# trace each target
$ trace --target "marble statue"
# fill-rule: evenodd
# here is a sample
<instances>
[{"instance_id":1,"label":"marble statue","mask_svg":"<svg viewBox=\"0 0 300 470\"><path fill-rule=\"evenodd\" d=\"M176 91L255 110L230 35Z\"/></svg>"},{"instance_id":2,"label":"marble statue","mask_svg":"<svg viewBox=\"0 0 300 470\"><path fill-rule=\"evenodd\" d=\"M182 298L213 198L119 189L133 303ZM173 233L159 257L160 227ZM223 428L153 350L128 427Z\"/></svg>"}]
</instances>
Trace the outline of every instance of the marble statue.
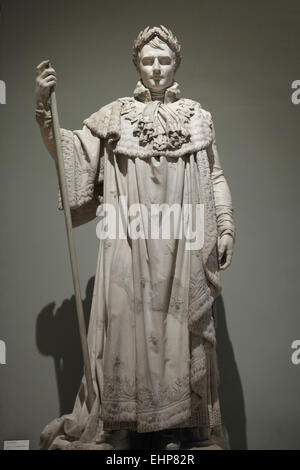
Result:
<instances>
[{"instance_id":1,"label":"marble statue","mask_svg":"<svg viewBox=\"0 0 300 470\"><path fill-rule=\"evenodd\" d=\"M159 449L177 449L187 446L216 445L226 447L223 430L218 393L219 376L216 353L216 312L215 301L221 292L220 271L230 266L235 240L235 230L231 195L218 155L214 126L211 114L196 101L181 97L175 74L181 63L181 47L176 37L165 26L145 28L134 42L133 59L139 78L132 97L120 98L101 108L84 121L82 129L74 131L61 129L62 146L73 228L97 218L105 204L111 204L120 215L120 198L126 201L127 208L134 204L176 206L203 207L203 244L195 249L186 249L186 237L175 238L175 232L168 238L132 237L128 230L125 237L100 239L93 298L88 334L88 344L96 399L90 412L86 403L86 380L83 376L72 413L52 421L42 432L40 448L45 449L123 449L130 448L132 436L152 435ZM44 60L37 68L36 87L37 108L36 116L44 143L57 165L48 92L57 84L56 71ZM143 214L140 220L140 229L150 221L158 226L161 219ZM59 191L59 210L63 209Z\"/></svg>"}]
</instances>

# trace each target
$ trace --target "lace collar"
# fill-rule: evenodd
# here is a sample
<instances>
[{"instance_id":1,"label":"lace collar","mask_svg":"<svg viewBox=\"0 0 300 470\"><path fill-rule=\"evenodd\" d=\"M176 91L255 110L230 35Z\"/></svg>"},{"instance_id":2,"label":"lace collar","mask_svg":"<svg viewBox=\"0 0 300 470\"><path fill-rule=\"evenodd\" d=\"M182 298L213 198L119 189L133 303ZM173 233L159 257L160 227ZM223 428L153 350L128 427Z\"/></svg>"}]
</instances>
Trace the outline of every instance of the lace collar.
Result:
<instances>
[{"instance_id":1,"label":"lace collar","mask_svg":"<svg viewBox=\"0 0 300 470\"><path fill-rule=\"evenodd\" d=\"M146 103L148 103L152 101L151 93L149 89L144 86L141 80L139 80L133 94L134 98L139 101ZM164 99L164 104L176 102L179 99L181 94L179 86L177 82L174 82L173 85L166 89Z\"/></svg>"}]
</instances>

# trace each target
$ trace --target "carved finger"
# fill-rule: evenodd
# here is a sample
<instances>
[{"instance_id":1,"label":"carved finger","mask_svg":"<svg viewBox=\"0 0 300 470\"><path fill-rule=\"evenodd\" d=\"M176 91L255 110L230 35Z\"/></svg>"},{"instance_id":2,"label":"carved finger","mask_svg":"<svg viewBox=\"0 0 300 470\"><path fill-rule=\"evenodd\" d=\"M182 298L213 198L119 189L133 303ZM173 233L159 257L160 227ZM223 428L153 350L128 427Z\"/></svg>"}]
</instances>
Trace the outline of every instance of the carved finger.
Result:
<instances>
[{"instance_id":1,"label":"carved finger","mask_svg":"<svg viewBox=\"0 0 300 470\"><path fill-rule=\"evenodd\" d=\"M51 60L47 60L43 61L37 66L36 71L37 75L41 74L42 71L49 65L50 61Z\"/></svg>"},{"instance_id":2,"label":"carved finger","mask_svg":"<svg viewBox=\"0 0 300 470\"><path fill-rule=\"evenodd\" d=\"M222 271L226 269L227 269L228 265L226 262L225 264L220 267L220 271L221 269Z\"/></svg>"},{"instance_id":3,"label":"carved finger","mask_svg":"<svg viewBox=\"0 0 300 470\"><path fill-rule=\"evenodd\" d=\"M218 249L218 257L219 263L220 263L224 254L225 248L224 244L221 242Z\"/></svg>"},{"instance_id":4,"label":"carved finger","mask_svg":"<svg viewBox=\"0 0 300 470\"><path fill-rule=\"evenodd\" d=\"M47 82L46 87L49 88L53 87L57 85L57 82L54 80L52 81Z\"/></svg>"},{"instance_id":5,"label":"carved finger","mask_svg":"<svg viewBox=\"0 0 300 470\"><path fill-rule=\"evenodd\" d=\"M225 270L229 265L229 263L227 259L226 258L226 262L220 266L220 270Z\"/></svg>"},{"instance_id":6,"label":"carved finger","mask_svg":"<svg viewBox=\"0 0 300 470\"><path fill-rule=\"evenodd\" d=\"M48 82L50 80L55 80L57 79L55 75L50 75L46 77L42 80L45 82Z\"/></svg>"},{"instance_id":7,"label":"carved finger","mask_svg":"<svg viewBox=\"0 0 300 470\"><path fill-rule=\"evenodd\" d=\"M226 261L223 266L222 264L221 270L222 269L223 270L227 269L230 265L232 260L232 254L229 250L226 254Z\"/></svg>"},{"instance_id":8,"label":"carved finger","mask_svg":"<svg viewBox=\"0 0 300 470\"><path fill-rule=\"evenodd\" d=\"M52 68L47 68L40 74L41 78L45 78L50 75L52 75L56 76L56 71Z\"/></svg>"}]
</instances>

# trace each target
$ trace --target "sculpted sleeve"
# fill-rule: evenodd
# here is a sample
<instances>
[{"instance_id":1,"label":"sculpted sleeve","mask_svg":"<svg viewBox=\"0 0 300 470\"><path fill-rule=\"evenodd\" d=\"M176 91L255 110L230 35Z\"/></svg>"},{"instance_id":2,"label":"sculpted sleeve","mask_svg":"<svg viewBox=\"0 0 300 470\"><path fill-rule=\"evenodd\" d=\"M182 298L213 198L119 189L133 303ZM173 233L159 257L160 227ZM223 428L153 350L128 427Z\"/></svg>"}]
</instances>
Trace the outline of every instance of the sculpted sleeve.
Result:
<instances>
[{"instance_id":1,"label":"sculpted sleeve","mask_svg":"<svg viewBox=\"0 0 300 470\"><path fill-rule=\"evenodd\" d=\"M61 137L64 163L65 173L68 191L73 227L76 227L88 222L96 217L96 212L98 205L102 202L104 177L104 162L102 144L101 139L96 135L84 124L82 130L71 131L65 129L61 129ZM41 130L42 137L47 148L54 160L57 168L57 162L55 146L53 136L51 110L36 110L36 118ZM63 210L61 192L59 188L58 193L58 206L59 210Z\"/></svg>"},{"instance_id":2,"label":"sculpted sleeve","mask_svg":"<svg viewBox=\"0 0 300 470\"><path fill-rule=\"evenodd\" d=\"M218 236L221 237L226 234L231 235L235 241L236 233L233 215L234 212L232 202L231 193L222 168L217 148L214 125L210 114L209 112L210 120L210 124L212 129L213 137L212 143L210 145L207 150L209 161L214 192L218 232Z\"/></svg>"}]
</instances>

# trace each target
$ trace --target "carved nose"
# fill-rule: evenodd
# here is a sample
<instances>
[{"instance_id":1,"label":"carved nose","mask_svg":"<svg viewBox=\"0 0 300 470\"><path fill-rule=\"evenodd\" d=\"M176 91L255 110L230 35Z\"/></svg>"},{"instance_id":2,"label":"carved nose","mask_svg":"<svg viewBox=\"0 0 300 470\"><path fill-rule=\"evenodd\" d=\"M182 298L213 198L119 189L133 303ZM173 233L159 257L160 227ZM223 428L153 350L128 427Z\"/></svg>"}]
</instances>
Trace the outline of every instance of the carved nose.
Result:
<instances>
[{"instance_id":1,"label":"carved nose","mask_svg":"<svg viewBox=\"0 0 300 470\"><path fill-rule=\"evenodd\" d=\"M155 59L153 66L153 73L157 75L159 75L161 71L160 65L158 59Z\"/></svg>"}]
</instances>

